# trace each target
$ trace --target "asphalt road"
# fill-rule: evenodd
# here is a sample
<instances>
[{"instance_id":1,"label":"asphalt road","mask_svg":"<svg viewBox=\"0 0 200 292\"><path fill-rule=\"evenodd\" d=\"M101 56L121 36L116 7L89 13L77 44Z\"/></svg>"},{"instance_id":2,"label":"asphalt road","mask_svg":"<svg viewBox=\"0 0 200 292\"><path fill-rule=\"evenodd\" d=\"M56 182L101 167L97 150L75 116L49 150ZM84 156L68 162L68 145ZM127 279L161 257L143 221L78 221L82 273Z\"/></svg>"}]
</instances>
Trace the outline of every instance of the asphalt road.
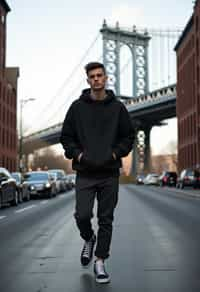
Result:
<instances>
[{"instance_id":1,"label":"asphalt road","mask_svg":"<svg viewBox=\"0 0 200 292\"><path fill-rule=\"evenodd\" d=\"M120 189L119 203L116 210L112 245L110 258L107 262L107 268L111 276L111 284L95 284L92 266L87 270L81 268L79 260L82 243L73 218L74 202L74 191L69 192L50 200L33 200L15 207L0 209L0 292L91 292L99 291L112 292L138 292L142 291L149 292L200 292L200 192L195 192L191 190L178 190L171 188L150 187L146 186L122 185ZM94 223L96 227L96 219Z\"/></svg>"}]
</instances>

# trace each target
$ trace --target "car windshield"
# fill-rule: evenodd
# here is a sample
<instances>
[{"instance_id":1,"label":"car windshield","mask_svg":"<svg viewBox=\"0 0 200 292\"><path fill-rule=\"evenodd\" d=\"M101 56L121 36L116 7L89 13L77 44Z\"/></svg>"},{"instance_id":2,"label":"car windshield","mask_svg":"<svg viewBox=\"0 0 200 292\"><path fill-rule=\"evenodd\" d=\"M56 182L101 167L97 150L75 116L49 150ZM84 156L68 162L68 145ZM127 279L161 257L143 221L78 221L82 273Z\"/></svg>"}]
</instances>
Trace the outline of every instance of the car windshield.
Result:
<instances>
[{"instance_id":1,"label":"car windshield","mask_svg":"<svg viewBox=\"0 0 200 292\"><path fill-rule=\"evenodd\" d=\"M53 170L49 170L49 173L57 175L59 174L59 171Z\"/></svg>"},{"instance_id":2,"label":"car windshield","mask_svg":"<svg viewBox=\"0 0 200 292\"><path fill-rule=\"evenodd\" d=\"M170 176L175 176L178 175L174 172L169 172L165 175Z\"/></svg>"},{"instance_id":3,"label":"car windshield","mask_svg":"<svg viewBox=\"0 0 200 292\"><path fill-rule=\"evenodd\" d=\"M58 179L62 179L64 176L64 175L63 171L54 169L49 170L49 173L54 174L55 174Z\"/></svg>"},{"instance_id":4,"label":"car windshield","mask_svg":"<svg viewBox=\"0 0 200 292\"><path fill-rule=\"evenodd\" d=\"M76 174L69 174L68 177L74 179L76 176Z\"/></svg>"},{"instance_id":5,"label":"car windshield","mask_svg":"<svg viewBox=\"0 0 200 292\"><path fill-rule=\"evenodd\" d=\"M136 176L139 178L144 178L146 176L144 174L140 174Z\"/></svg>"},{"instance_id":6,"label":"car windshield","mask_svg":"<svg viewBox=\"0 0 200 292\"><path fill-rule=\"evenodd\" d=\"M53 172L50 172L50 176L54 179L57 179L57 174Z\"/></svg>"},{"instance_id":7,"label":"car windshield","mask_svg":"<svg viewBox=\"0 0 200 292\"><path fill-rule=\"evenodd\" d=\"M32 181L43 180L47 180L48 178L48 174L46 173L29 173L24 176L24 177L26 181Z\"/></svg>"},{"instance_id":8,"label":"car windshield","mask_svg":"<svg viewBox=\"0 0 200 292\"><path fill-rule=\"evenodd\" d=\"M194 174L193 170L188 170L186 174L188 176L193 176Z\"/></svg>"},{"instance_id":9,"label":"car windshield","mask_svg":"<svg viewBox=\"0 0 200 292\"><path fill-rule=\"evenodd\" d=\"M20 178L18 174L12 174L12 177L18 182L20 182Z\"/></svg>"},{"instance_id":10,"label":"car windshield","mask_svg":"<svg viewBox=\"0 0 200 292\"><path fill-rule=\"evenodd\" d=\"M158 177L158 175L156 174L149 174L148 177Z\"/></svg>"},{"instance_id":11,"label":"car windshield","mask_svg":"<svg viewBox=\"0 0 200 292\"><path fill-rule=\"evenodd\" d=\"M200 177L200 173L197 169L196 171L195 169L194 174L196 177Z\"/></svg>"}]
</instances>

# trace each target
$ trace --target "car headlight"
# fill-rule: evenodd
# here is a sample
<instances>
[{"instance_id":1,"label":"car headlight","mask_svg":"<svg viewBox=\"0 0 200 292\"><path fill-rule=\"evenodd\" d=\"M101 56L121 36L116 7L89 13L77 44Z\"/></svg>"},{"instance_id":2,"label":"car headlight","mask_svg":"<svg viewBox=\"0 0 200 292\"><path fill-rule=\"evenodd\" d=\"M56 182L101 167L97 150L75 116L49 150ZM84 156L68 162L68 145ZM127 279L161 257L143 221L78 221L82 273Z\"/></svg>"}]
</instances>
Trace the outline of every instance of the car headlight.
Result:
<instances>
[{"instance_id":1,"label":"car headlight","mask_svg":"<svg viewBox=\"0 0 200 292\"><path fill-rule=\"evenodd\" d=\"M45 186L47 188L51 187L50 186L50 183L46 183Z\"/></svg>"},{"instance_id":2,"label":"car headlight","mask_svg":"<svg viewBox=\"0 0 200 292\"><path fill-rule=\"evenodd\" d=\"M34 190L35 188L32 184L30 187L31 190Z\"/></svg>"}]
</instances>

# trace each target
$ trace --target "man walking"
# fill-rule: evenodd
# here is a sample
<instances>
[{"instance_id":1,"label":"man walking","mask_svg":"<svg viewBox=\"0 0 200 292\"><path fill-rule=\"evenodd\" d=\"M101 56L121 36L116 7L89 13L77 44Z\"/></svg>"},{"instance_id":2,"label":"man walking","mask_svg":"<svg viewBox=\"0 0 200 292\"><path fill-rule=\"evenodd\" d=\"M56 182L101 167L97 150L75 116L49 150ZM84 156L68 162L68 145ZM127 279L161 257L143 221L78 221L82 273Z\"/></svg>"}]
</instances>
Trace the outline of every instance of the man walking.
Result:
<instances>
[{"instance_id":1,"label":"man walking","mask_svg":"<svg viewBox=\"0 0 200 292\"><path fill-rule=\"evenodd\" d=\"M76 194L75 219L81 235L85 242L81 254L81 263L83 267L87 267L91 263L93 256L93 250L97 240L95 252L96 259L94 263L94 270L96 282L101 283L107 283L111 280L105 269L105 261L109 256L112 233L112 226L114 210L118 200L119 174L119 169L122 165L121 158L125 156L131 151L133 142L133 129L129 115L124 105L116 99L113 91L105 89L107 78L104 65L97 62L91 62L85 66L87 77L87 81L91 88L83 90L79 99L74 101L70 107L67 113L64 121L60 140L65 151L65 156L72 160L72 168L77 171L76 186ZM98 232L96 236L91 224L95 197L97 201Z\"/></svg>"}]
</instances>

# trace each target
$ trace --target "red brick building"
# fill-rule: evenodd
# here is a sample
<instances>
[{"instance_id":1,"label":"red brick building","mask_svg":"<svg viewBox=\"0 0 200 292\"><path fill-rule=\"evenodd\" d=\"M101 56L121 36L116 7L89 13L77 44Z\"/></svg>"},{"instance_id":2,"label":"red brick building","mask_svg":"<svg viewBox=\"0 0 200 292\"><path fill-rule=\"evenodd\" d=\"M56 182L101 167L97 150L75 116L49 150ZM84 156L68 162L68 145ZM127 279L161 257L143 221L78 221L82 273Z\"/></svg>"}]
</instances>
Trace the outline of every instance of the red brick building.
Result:
<instances>
[{"instance_id":1,"label":"red brick building","mask_svg":"<svg viewBox=\"0 0 200 292\"><path fill-rule=\"evenodd\" d=\"M156 173L160 174L164 171L173 171L177 172L177 154L168 154L164 155L153 155L151 158L151 171Z\"/></svg>"},{"instance_id":2,"label":"red brick building","mask_svg":"<svg viewBox=\"0 0 200 292\"><path fill-rule=\"evenodd\" d=\"M19 75L19 71L18 68L6 68L5 63L6 65L6 20L7 14L10 10L10 9L6 1L0 0L0 167L5 167L11 171L16 170L17 164L17 79Z\"/></svg>"},{"instance_id":3,"label":"red brick building","mask_svg":"<svg viewBox=\"0 0 200 292\"><path fill-rule=\"evenodd\" d=\"M200 0L197 0L194 6L194 11L182 34L175 48L177 55L177 108L178 130L178 167L179 171L185 168L195 167L200 166Z\"/></svg>"}]
</instances>

